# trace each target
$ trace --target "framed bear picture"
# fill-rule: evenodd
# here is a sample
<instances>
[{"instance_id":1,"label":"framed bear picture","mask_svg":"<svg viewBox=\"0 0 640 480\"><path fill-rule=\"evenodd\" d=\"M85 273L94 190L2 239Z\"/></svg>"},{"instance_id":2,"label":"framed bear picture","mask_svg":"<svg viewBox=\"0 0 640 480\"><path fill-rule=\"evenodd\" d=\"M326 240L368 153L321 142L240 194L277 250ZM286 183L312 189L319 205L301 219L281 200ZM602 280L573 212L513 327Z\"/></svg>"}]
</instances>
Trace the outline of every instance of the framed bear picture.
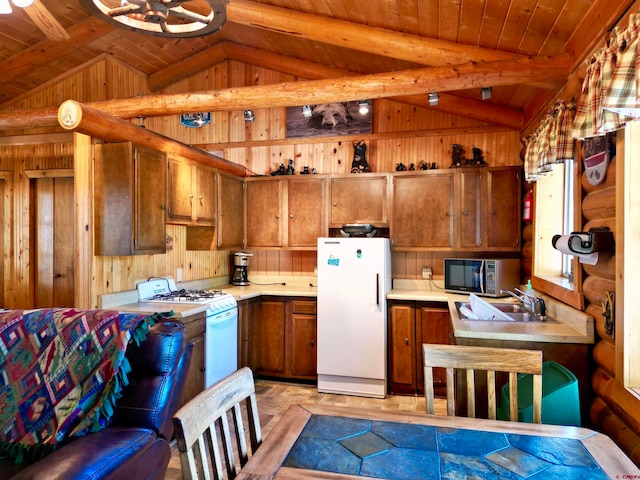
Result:
<instances>
[{"instance_id":1,"label":"framed bear picture","mask_svg":"<svg viewBox=\"0 0 640 480\"><path fill-rule=\"evenodd\" d=\"M286 112L286 138L292 138L346 135L354 135L372 133L372 106L371 101L350 101L324 104L287 107Z\"/></svg>"}]
</instances>

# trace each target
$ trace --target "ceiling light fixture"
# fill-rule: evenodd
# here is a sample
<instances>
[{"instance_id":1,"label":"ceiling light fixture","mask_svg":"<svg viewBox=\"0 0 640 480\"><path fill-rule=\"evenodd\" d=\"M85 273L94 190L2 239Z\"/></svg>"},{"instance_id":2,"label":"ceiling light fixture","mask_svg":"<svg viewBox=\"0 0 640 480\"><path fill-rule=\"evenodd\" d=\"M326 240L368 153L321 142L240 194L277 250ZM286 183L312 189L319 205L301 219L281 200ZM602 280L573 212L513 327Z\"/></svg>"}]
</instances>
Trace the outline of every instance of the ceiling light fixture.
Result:
<instances>
[{"instance_id":1,"label":"ceiling light fixture","mask_svg":"<svg viewBox=\"0 0 640 480\"><path fill-rule=\"evenodd\" d=\"M492 87L483 87L481 90L481 99L483 100L487 100L492 98Z\"/></svg>"},{"instance_id":2,"label":"ceiling light fixture","mask_svg":"<svg viewBox=\"0 0 640 480\"><path fill-rule=\"evenodd\" d=\"M12 13L12 9L9 0L0 0L0 14L10 14Z\"/></svg>"},{"instance_id":3,"label":"ceiling light fixture","mask_svg":"<svg viewBox=\"0 0 640 480\"><path fill-rule=\"evenodd\" d=\"M23 8L30 6L34 3L34 0L11 0L14 5L18 7Z\"/></svg>"},{"instance_id":4,"label":"ceiling light fixture","mask_svg":"<svg viewBox=\"0 0 640 480\"><path fill-rule=\"evenodd\" d=\"M249 109L244 111L244 120L247 122L252 122L255 120L255 116L253 111Z\"/></svg>"},{"instance_id":5,"label":"ceiling light fixture","mask_svg":"<svg viewBox=\"0 0 640 480\"><path fill-rule=\"evenodd\" d=\"M303 117L304 117L308 118L312 116L312 109L310 105L305 105L302 107L302 111Z\"/></svg>"},{"instance_id":6,"label":"ceiling light fixture","mask_svg":"<svg viewBox=\"0 0 640 480\"><path fill-rule=\"evenodd\" d=\"M365 115L369 112L370 102L367 100L361 100L363 101L359 101L359 112L361 115Z\"/></svg>"},{"instance_id":7,"label":"ceiling light fixture","mask_svg":"<svg viewBox=\"0 0 640 480\"><path fill-rule=\"evenodd\" d=\"M225 0L202 0L198 2L190 2L183 0L159 0L155 1L139 0L122 0L121 6L113 6L113 0L79 0L85 10L104 21L129 30L152 35L166 37L194 37L206 35L215 32L221 28L226 20Z\"/></svg>"},{"instance_id":8,"label":"ceiling light fixture","mask_svg":"<svg viewBox=\"0 0 640 480\"><path fill-rule=\"evenodd\" d=\"M428 101L430 106L437 106L439 102L439 93L437 92L432 92L428 93Z\"/></svg>"}]
</instances>

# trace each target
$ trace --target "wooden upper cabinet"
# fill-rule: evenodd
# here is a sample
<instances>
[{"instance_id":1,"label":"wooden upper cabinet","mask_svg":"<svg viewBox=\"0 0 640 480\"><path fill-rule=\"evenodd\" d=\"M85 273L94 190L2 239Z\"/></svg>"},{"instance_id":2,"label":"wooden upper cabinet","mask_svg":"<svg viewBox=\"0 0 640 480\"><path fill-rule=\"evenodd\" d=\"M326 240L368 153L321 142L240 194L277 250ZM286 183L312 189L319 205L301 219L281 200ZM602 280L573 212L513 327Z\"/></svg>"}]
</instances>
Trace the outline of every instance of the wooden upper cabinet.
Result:
<instances>
[{"instance_id":1,"label":"wooden upper cabinet","mask_svg":"<svg viewBox=\"0 0 640 480\"><path fill-rule=\"evenodd\" d=\"M287 219L288 247L304 247L317 248L317 237L328 236L326 206L327 200L327 180L325 176L307 175L302 175L288 179L287 186L287 206L288 210Z\"/></svg>"},{"instance_id":2,"label":"wooden upper cabinet","mask_svg":"<svg viewBox=\"0 0 640 480\"><path fill-rule=\"evenodd\" d=\"M330 227L340 227L345 224L358 223L368 223L379 227L388 225L387 201L388 191L388 174L364 173L366 174L357 174L332 176L330 184L331 209L330 214Z\"/></svg>"},{"instance_id":3,"label":"wooden upper cabinet","mask_svg":"<svg viewBox=\"0 0 640 480\"><path fill-rule=\"evenodd\" d=\"M217 230L217 244L218 248L225 248L229 249L234 248L242 249L244 240L244 178L226 174L219 172L217 176L217 203L218 207Z\"/></svg>"},{"instance_id":4,"label":"wooden upper cabinet","mask_svg":"<svg viewBox=\"0 0 640 480\"><path fill-rule=\"evenodd\" d=\"M245 180L246 184L245 194L246 202L245 214L246 244L247 248L258 247L283 247L283 179L274 177L261 177L259 178L249 178Z\"/></svg>"},{"instance_id":5,"label":"wooden upper cabinet","mask_svg":"<svg viewBox=\"0 0 640 480\"><path fill-rule=\"evenodd\" d=\"M127 142L96 145L94 151L94 192L95 254L120 256L165 253L166 249L166 197L167 167L164 153L156 151Z\"/></svg>"},{"instance_id":6,"label":"wooden upper cabinet","mask_svg":"<svg viewBox=\"0 0 640 480\"><path fill-rule=\"evenodd\" d=\"M390 233L392 246L396 249L426 248L433 249L452 249L454 245L454 172L449 170L414 173L398 173L393 175L393 195Z\"/></svg>"},{"instance_id":7,"label":"wooden upper cabinet","mask_svg":"<svg viewBox=\"0 0 640 480\"><path fill-rule=\"evenodd\" d=\"M168 222L173 223L192 225L215 225L216 215L215 194L216 190L215 171L204 166L199 166L183 159L169 158L169 191Z\"/></svg>"},{"instance_id":8,"label":"wooden upper cabinet","mask_svg":"<svg viewBox=\"0 0 640 480\"><path fill-rule=\"evenodd\" d=\"M489 167L487 171L487 212L487 237L486 248L492 250L511 250L515 251L520 249L521 219L521 167Z\"/></svg>"},{"instance_id":9,"label":"wooden upper cabinet","mask_svg":"<svg viewBox=\"0 0 640 480\"><path fill-rule=\"evenodd\" d=\"M483 239L485 235L483 228L485 224L483 220L483 213L486 200L483 194L483 175L481 169L469 168L464 168L459 171L459 193L460 205L457 216L459 228L458 231L458 246L463 249L477 249L482 246Z\"/></svg>"}]
</instances>

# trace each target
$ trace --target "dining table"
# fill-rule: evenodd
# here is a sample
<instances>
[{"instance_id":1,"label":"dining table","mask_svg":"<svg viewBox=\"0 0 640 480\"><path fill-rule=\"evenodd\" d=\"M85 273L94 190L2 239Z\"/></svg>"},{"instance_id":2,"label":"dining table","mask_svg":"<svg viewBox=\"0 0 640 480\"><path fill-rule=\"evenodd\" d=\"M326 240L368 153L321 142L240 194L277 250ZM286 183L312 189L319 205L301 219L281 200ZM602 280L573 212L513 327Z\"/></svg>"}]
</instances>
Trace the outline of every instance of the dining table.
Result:
<instances>
[{"instance_id":1,"label":"dining table","mask_svg":"<svg viewBox=\"0 0 640 480\"><path fill-rule=\"evenodd\" d=\"M308 404L297 404L289 407L237 476L239 480L294 479L341 479L381 478L399 480L463 478L486 479L629 479L640 478L640 470L608 436L584 427L538 424L371 409Z\"/></svg>"}]
</instances>

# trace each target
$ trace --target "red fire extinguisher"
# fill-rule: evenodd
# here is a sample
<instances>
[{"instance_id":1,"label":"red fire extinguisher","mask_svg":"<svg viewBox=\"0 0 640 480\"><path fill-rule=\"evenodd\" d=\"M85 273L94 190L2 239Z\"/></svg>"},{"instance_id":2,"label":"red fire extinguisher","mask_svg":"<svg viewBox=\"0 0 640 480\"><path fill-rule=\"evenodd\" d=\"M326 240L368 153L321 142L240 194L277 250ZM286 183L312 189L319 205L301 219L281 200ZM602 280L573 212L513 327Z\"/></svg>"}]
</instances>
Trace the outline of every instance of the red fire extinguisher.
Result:
<instances>
[{"instance_id":1,"label":"red fire extinguisher","mask_svg":"<svg viewBox=\"0 0 640 480\"><path fill-rule=\"evenodd\" d=\"M533 195L532 190L528 190L526 194L524 199L523 218L524 221L533 221Z\"/></svg>"}]
</instances>

